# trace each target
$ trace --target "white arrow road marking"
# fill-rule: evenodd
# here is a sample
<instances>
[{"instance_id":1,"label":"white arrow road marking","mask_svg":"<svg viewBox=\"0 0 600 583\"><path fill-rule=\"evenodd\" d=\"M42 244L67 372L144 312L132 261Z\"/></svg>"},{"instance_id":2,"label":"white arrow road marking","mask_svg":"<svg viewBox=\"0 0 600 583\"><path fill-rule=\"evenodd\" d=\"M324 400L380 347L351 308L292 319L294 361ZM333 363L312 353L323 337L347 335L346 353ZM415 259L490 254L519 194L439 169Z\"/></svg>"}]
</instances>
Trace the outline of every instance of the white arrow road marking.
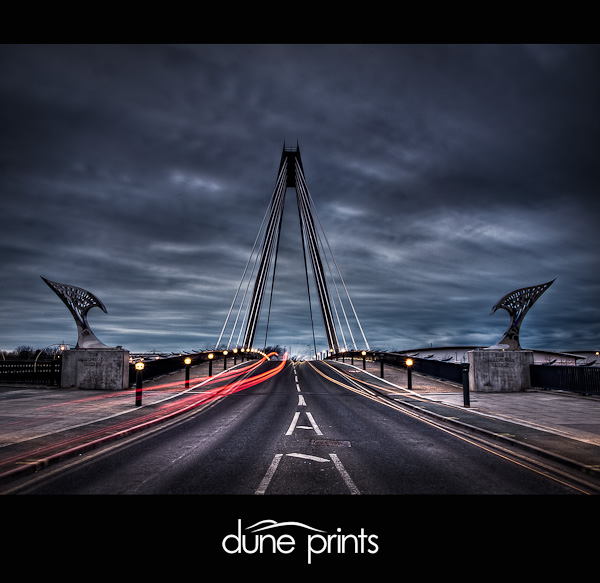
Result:
<instances>
[{"instance_id":1,"label":"white arrow road marking","mask_svg":"<svg viewBox=\"0 0 600 583\"><path fill-rule=\"evenodd\" d=\"M291 435L295 427L299 417L300 413L301 412L296 412L294 415L293 419L286 433L287 436Z\"/></svg>"},{"instance_id":2,"label":"white arrow road marking","mask_svg":"<svg viewBox=\"0 0 600 583\"><path fill-rule=\"evenodd\" d=\"M297 453L289 453L291 454L286 454L287 456L301 458L315 461L329 463L327 462L331 461L325 458L322 458L315 456L305 454Z\"/></svg>"},{"instance_id":3,"label":"white arrow road marking","mask_svg":"<svg viewBox=\"0 0 600 583\"><path fill-rule=\"evenodd\" d=\"M307 412L306 414L313 428L318 435L323 435L316 423L311 413Z\"/></svg>"},{"instance_id":4,"label":"white arrow road marking","mask_svg":"<svg viewBox=\"0 0 600 583\"><path fill-rule=\"evenodd\" d=\"M311 413L307 412L306 414L312 426L307 426L297 425L298 420L301 412L296 412L290 425L286 433L287 436L291 435L296 428L300 429L304 429L313 430L319 435L323 435L321 431L315 421Z\"/></svg>"},{"instance_id":5,"label":"white arrow road marking","mask_svg":"<svg viewBox=\"0 0 600 583\"><path fill-rule=\"evenodd\" d=\"M351 494L356 495L361 493L352 480L336 454L332 453L328 455L342 477ZM276 454L273 459L267 472L261 483L255 493L257 495L264 495L283 456L283 454ZM327 459L300 453L290 453L285 456L293 457L315 461L322 463L327 463L331 460Z\"/></svg>"}]
</instances>

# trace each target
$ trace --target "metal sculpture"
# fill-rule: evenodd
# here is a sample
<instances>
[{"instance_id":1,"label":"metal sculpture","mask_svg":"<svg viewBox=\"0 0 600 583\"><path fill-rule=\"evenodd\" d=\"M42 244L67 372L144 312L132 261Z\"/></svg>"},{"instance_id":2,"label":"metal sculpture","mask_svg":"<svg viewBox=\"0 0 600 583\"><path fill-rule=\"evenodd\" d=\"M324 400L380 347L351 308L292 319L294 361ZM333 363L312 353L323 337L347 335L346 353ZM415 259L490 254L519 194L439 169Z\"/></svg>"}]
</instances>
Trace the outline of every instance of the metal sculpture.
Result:
<instances>
[{"instance_id":1,"label":"metal sculpture","mask_svg":"<svg viewBox=\"0 0 600 583\"><path fill-rule=\"evenodd\" d=\"M42 277L44 281L60 298L65 304L73 316L77 325L78 335L78 340L76 348L107 348L107 346L97 339L91 330L87 320L87 314L91 308L98 307L107 314L107 310L104 305L98 298L88 291L82 288L52 281Z\"/></svg>"},{"instance_id":2,"label":"metal sculpture","mask_svg":"<svg viewBox=\"0 0 600 583\"><path fill-rule=\"evenodd\" d=\"M555 280L546 283L534 286L519 289L511 292L503 297L495 304L490 313L491 314L495 313L497 309L502 308L508 311L511 319L508 327L501 340L495 345L489 348L495 349L516 350L521 350L519 338L520 327L525 315L542 294L546 291Z\"/></svg>"}]
</instances>

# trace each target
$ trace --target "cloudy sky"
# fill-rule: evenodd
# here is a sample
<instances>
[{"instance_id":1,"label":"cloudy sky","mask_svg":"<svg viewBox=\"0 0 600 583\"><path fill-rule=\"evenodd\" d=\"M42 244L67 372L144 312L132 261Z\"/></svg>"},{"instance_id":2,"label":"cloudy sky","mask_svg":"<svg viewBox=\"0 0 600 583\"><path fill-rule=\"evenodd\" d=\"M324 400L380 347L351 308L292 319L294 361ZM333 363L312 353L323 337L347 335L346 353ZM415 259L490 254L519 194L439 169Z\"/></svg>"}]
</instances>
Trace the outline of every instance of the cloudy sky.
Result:
<instances>
[{"instance_id":1,"label":"cloudy sky","mask_svg":"<svg viewBox=\"0 0 600 583\"><path fill-rule=\"evenodd\" d=\"M25 344L37 347L78 340L73 318L40 277L85 288L101 298L109 313L93 308L88 315L92 329L103 343L136 351L178 351L215 347L274 189L283 144L300 145L307 186L371 349L408 349L426 346L491 345L499 340L509 322L507 311L489 312L497 300L512 290L557 279L527 315L521 331L522 346L561 350L600 349L600 177L597 163L600 140L600 50L594 45L150 45L0 45L0 268L0 350ZM313 343L294 190L287 194L268 341L304 354ZM322 322L315 311L317 349L325 348Z\"/></svg>"}]
</instances>

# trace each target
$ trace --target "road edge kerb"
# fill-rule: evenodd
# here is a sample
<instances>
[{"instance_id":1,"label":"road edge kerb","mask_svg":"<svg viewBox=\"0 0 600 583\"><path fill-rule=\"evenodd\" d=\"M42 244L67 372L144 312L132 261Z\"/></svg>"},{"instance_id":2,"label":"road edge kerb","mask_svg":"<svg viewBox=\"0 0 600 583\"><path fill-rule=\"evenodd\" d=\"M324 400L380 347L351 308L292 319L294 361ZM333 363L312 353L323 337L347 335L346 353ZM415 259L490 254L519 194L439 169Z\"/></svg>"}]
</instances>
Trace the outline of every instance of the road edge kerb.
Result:
<instances>
[{"instance_id":1,"label":"road edge kerb","mask_svg":"<svg viewBox=\"0 0 600 583\"><path fill-rule=\"evenodd\" d=\"M170 413L166 415L102 437L85 443L80 445L34 461L12 469L0 474L0 485L15 479L19 477L35 473L50 466L52 464L62 461L103 446L113 441L124 438L131 434L139 432L147 429L154 425L165 422L173 418L188 412L200 406L205 403L202 402L198 403L194 403L182 409ZM224 370L185 391L185 393L207 383L211 380L224 374L227 370ZM227 369L236 368L242 364L240 363Z\"/></svg>"},{"instance_id":2,"label":"road edge kerb","mask_svg":"<svg viewBox=\"0 0 600 583\"><path fill-rule=\"evenodd\" d=\"M53 464L103 446L109 443L123 438L135 433L148 429L153 426L163 423L188 412L204 404L204 402L192 404L180 410L175 411L166 415L102 437L85 443L80 445L34 461L12 469L0 474L0 484L11 480L23 475L29 475L46 468Z\"/></svg>"},{"instance_id":3,"label":"road edge kerb","mask_svg":"<svg viewBox=\"0 0 600 583\"><path fill-rule=\"evenodd\" d=\"M537 446L529 444L521 440L504 435L475 426L456 419L450 418L428 410L411 403L404 401L400 403L387 395L378 391L380 395L398 405L401 405L417 411L422 414L435 419L441 422L461 427L472 432L481 434L492 439L510 444L514 447L531 452L543 457L573 468L591 476L600 477L600 469ZM508 421L494 417L508 424L519 425L519 423ZM445 407L457 409L457 407L440 403L435 403ZM475 411L468 412L477 416L479 413ZM489 418L494 416L486 415Z\"/></svg>"},{"instance_id":4,"label":"road edge kerb","mask_svg":"<svg viewBox=\"0 0 600 583\"><path fill-rule=\"evenodd\" d=\"M600 467L591 466L549 450L532 445L520 440L472 425L460 420L447 417L420 407L416 404L405 401L399 402L388 395L382 390L372 385L368 385L382 397L397 405L402 405L441 422L462 427L470 431L484 435L489 438L506 443L518 448L538 455L545 458L578 470L585 474L596 477L600 477ZM474 415L481 415L479 412L431 400L432 403L451 409L465 410ZM388 384L402 390L408 390L355 366L354 368L378 380L382 380ZM509 424L520 425L517 421L509 421L488 414L484 415Z\"/></svg>"}]
</instances>

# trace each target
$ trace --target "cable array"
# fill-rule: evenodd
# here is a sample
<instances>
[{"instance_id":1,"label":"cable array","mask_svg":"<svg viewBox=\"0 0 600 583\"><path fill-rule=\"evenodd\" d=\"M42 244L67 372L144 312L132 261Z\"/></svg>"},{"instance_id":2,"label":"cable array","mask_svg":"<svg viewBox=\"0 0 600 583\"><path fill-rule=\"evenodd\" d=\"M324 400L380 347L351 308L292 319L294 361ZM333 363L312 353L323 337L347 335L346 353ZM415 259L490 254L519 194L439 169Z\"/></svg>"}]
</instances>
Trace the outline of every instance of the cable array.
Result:
<instances>
[{"instance_id":1,"label":"cable array","mask_svg":"<svg viewBox=\"0 0 600 583\"><path fill-rule=\"evenodd\" d=\"M312 331L314 352L318 354L314 330L309 272L309 264L312 272L316 295L319 304L329 351L339 352L341 348L358 349L336 279L340 283L366 349L370 349L347 289L326 237L307 186L301 160L299 147L288 147L284 146L275 188L244 271L215 348L220 347L235 306L242 291L234 323L226 345L226 350L233 346L253 349L259 320L263 307L263 301L270 282L269 298L264 345L267 346L267 341L283 213L287 188L294 187L296 192ZM350 346L346 345L343 322L349 334ZM330 295L328 281L330 279L335 296ZM338 337L338 331L341 336L341 347ZM254 281L251 294L249 288ZM236 330L238 335L234 341Z\"/></svg>"}]
</instances>

